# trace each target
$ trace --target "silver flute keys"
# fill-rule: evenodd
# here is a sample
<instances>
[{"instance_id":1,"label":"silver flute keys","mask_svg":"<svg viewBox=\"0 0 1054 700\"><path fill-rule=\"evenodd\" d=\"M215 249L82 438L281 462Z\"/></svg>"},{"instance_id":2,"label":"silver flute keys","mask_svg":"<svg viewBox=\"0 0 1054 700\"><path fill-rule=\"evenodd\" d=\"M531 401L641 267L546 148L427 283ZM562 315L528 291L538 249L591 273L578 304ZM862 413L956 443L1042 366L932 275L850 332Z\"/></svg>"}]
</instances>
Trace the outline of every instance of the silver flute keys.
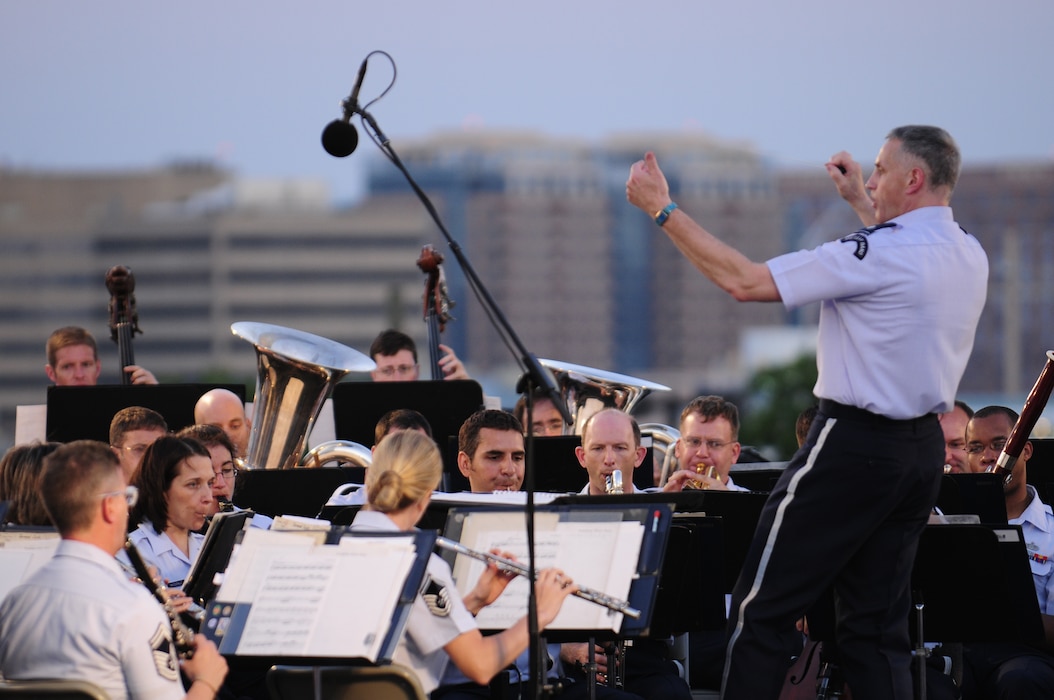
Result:
<instances>
[{"instance_id":1,"label":"silver flute keys","mask_svg":"<svg viewBox=\"0 0 1054 700\"><path fill-rule=\"evenodd\" d=\"M518 562L486 552L471 549L454 540L439 536L436 540L436 546L482 561L495 563L499 570L526 577L529 572L528 567ZM633 608L628 602L588 588L579 587L573 595L582 599L623 614L634 619L639 619L641 614L640 610Z\"/></svg>"}]
</instances>

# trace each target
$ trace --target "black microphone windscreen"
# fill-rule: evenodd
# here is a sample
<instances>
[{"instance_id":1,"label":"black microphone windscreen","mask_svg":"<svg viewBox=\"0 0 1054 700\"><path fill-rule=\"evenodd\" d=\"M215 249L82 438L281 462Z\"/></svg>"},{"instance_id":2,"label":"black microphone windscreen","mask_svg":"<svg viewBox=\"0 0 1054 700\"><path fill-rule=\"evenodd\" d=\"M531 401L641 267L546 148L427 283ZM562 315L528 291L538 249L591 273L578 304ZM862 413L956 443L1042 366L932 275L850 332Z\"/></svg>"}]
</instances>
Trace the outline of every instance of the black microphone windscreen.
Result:
<instances>
[{"instance_id":1,"label":"black microphone windscreen","mask_svg":"<svg viewBox=\"0 0 1054 700\"><path fill-rule=\"evenodd\" d=\"M324 150L332 156L342 158L348 156L356 149L358 142L358 135L355 126L343 120L334 120L326 126L322 133L321 140Z\"/></svg>"}]
</instances>

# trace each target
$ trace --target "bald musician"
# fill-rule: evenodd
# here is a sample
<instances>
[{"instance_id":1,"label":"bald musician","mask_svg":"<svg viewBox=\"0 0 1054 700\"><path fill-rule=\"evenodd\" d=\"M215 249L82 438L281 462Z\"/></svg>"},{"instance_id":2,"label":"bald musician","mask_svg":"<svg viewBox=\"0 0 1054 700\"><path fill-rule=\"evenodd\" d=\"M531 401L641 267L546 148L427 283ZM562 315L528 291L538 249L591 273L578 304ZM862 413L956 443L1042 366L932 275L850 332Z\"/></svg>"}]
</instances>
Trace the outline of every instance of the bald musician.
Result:
<instances>
[{"instance_id":1,"label":"bald musician","mask_svg":"<svg viewBox=\"0 0 1054 700\"><path fill-rule=\"evenodd\" d=\"M251 428L251 421L246 414L243 402L235 393L223 388L216 388L207 392L200 397L194 407L194 420L197 425L215 425L225 432L237 448L237 455L242 458L246 458Z\"/></svg>"}]
</instances>

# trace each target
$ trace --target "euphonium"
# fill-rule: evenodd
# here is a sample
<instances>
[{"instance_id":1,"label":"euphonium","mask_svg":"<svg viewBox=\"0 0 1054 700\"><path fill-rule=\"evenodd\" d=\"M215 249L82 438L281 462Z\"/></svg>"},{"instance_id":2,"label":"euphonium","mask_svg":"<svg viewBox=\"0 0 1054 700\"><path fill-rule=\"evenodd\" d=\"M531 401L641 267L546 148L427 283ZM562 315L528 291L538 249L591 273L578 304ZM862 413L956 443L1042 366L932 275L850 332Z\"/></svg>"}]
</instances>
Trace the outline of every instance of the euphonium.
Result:
<instances>
[{"instance_id":1,"label":"euphonium","mask_svg":"<svg viewBox=\"0 0 1054 700\"><path fill-rule=\"evenodd\" d=\"M320 467L327 462L336 461L359 467L369 467L372 462L372 453L370 449L359 443L347 440L338 439L321 443L310 450L301 461L301 467Z\"/></svg>"},{"instance_id":2,"label":"euphonium","mask_svg":"<svg viewBox=\"0 0 1054 700\"><path fill-rule=\"evenodd\" d=\"M244 463L245 468L283 469L296 467L310 431L334 385L348 373L354 371L366 372L375 368L375 363L364 354L331 340L293 329L261 323L238 322L231 325L233 334L252 343L256 349L258 365L253 422Z\"/></svg>"},{"instance_id":3,"label":"euphonium","mask_svg":"<svg viewBox=\"0 0 1054 700\"><path fill-rule=\"evenodd\" d=\"M615 471L605 477L605 490L608 495L624 493L623 482L623 477L621 471Z\"/></svg>"}]
</instances>

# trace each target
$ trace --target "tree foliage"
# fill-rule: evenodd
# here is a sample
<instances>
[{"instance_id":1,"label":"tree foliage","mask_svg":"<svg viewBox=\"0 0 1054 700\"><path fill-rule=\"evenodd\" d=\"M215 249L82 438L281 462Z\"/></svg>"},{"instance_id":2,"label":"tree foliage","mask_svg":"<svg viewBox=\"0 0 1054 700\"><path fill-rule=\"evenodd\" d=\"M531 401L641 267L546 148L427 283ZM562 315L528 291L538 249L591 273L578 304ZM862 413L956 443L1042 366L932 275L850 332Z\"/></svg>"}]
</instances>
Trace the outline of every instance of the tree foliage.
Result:
<instances>
[{"instance_id":1,"label":"tree foliage","mask_svg":"<svg viewBox=\"0 0 1054 700\"><path fill-rule=\"evenodd\" d=\"M777 460L787 460L798 449L794 430L797 417L803 410L817 402L812 392L817 378L816 360L815 355L804 355L789 364L767 368L756 373L748 384L745 401L741 413L740 443L752 445L767 453L775 453Z\"/></svg>"}]
</instances>

